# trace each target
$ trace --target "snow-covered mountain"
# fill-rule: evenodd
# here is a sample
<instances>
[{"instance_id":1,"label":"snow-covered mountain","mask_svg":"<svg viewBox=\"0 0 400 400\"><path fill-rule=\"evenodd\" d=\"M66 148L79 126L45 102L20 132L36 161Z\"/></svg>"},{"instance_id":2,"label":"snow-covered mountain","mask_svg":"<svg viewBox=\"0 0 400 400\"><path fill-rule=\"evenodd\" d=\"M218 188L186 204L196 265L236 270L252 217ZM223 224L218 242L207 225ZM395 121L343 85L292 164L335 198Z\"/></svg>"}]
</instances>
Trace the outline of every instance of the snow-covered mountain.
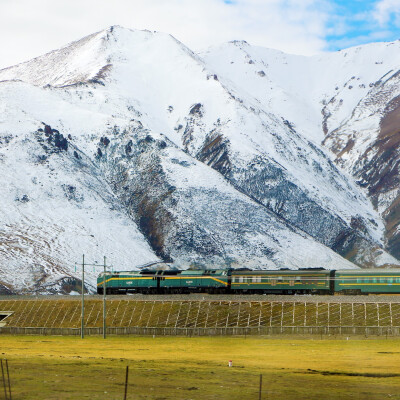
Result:
<instances>
[{"instance_id":1,"label":"snow-covered mountain","mask_svg":"<svg viewBox=\"0 0 400 400\"><path fill-rule=\"evenodd\" d=\"M169 35L146 31L134 31L115 26L27 62L0 71L0 184L2 188L0 208L0 287L13 291L69 291L79 273L74 266L84 252L89 262L100 261L105 254L116 269L129 269L148 262L166 260L178 267L233 267L276 268L322 267L334 269L375 266L398 265L398 261L386 251L386 220L359 180L356 171L341 162L339 168L334 162L346 153L336 149L348 134L339 130L376 87L368 84L384 70L381 58L396 64L389 50L382 50L379 64L374 64L376 56L371 45L341 53L312 57L291 56L272 50L253 47L244 42L231 42L198 55ZM92 285L97 271L89 271L89 281Z\"/></svg>"}]
</instances>

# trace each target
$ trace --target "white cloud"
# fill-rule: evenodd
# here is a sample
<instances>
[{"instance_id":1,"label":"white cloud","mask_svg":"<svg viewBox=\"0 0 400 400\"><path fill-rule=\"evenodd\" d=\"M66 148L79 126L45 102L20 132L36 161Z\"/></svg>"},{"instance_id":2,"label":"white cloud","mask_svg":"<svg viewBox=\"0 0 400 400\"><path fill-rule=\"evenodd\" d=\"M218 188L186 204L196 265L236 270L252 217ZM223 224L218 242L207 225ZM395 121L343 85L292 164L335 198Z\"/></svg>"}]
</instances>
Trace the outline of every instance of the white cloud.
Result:
<instances>
[{"instance_id":1,"label":"white cloud","mask_svg":"<svg viewBox=\"0 0 400 400\"><path fill-rule=\"evenodd\" d=\"M331 41L331 46L340 49L344 49L368 43L375 42L386 41L391 34L391 31L381 30L379 31L375 31L365 35L360 35L352 37L344 37L337 39Z\"/></svg>"},{"instance_id":2,"label":"white cloud","mask_svg":"<svg viewBox=\"0 0 400 400\"><path fill-rule=\"evenodd\" d=\"M227 4L222 0L118 0L103 2L96 0L0 0L0 67L4 67L36 56L94 32L115 24L130 28L156 30L170 33L195 51L222 42L235 39L243 39L255 45L275 48L299 54L312 54L322 51L326 45L324 38L329 17L329 0L233 0L233 4Z\"/></svg>"},{"instance_id":3,"label":"white cloud","mask_svg":"<svg viewBox=\"0 0 400 400\"><path fill-rule=\"evenodd\" d=\"M375 9L373 15L374 19L382 26L382 25L386 24L394 17L396 23L400 26L400 4L399 0L379 0L375 6Z\"/></svg>"}]
</instances>

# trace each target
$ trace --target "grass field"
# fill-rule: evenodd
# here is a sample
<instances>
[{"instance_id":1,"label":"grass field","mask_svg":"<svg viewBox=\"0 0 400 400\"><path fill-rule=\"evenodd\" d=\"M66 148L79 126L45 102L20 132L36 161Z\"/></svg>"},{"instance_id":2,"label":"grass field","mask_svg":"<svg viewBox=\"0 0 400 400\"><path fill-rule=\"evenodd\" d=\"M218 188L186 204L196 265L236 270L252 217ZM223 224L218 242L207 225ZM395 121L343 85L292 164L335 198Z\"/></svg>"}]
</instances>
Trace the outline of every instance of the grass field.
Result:
<instances>
[{"instance_id":1,"label":"grass field","mask_svg":"<svg viewBox=\"0 0 400 400\"><path fill-rule=\"evenodd\" d=\"M88 337L83 340L75 337L0 336L0 357L9 361L13 399L123 399L125 368L129 364L130 372L128 399L258 399L259 374L263 375L262 399L400 399L400 339L351 339L347 340L275 339L264 337L194 338L184 337L111 337L106 340L99 337ZM0 384L0 400L5 396ZM228 360L233 360L233 368L228 367Z\"/></svg>"}]
</instances>

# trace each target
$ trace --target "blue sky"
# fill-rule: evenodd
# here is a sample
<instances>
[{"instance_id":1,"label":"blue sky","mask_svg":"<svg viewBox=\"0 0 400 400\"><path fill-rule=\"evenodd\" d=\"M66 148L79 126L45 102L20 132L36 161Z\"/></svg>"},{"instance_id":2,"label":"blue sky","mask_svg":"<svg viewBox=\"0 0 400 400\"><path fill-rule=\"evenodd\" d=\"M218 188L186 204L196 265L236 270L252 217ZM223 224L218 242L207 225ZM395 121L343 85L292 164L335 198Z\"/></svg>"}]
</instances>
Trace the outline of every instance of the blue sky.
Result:
<instances>
[{"instance_id":1,"label":"blue sky","mask_svg":"<svg viewBox=\"0 0 400 400\"><path fill-rule=\"evenodd\" d=\"M399 22L400 0L396 1L358 0L336 0L330 2L332 7L332 15L327 24L327 33L325 37L328 50L336 50L356 45L364 44L377 41L391 41L400 39L400 26Z\"/></svg>"},{"instance_id":2,"label":"blue sky","mask_svg":"<svg viewBox=\"0 0 400 400\"><path fill-rule=\"evenodd\" d=\"M169 33L196 52L232 40L244 40L253 45L278 49L289 53L310 55L378 41L389 41L400 39L400 0L167 0L115 0L101 3L100 8L98 0L0 0L0 68L21 62L62 46L72 41L114 25L119 25L133 29L147 29Z\"/></svg>"}]
</instances>

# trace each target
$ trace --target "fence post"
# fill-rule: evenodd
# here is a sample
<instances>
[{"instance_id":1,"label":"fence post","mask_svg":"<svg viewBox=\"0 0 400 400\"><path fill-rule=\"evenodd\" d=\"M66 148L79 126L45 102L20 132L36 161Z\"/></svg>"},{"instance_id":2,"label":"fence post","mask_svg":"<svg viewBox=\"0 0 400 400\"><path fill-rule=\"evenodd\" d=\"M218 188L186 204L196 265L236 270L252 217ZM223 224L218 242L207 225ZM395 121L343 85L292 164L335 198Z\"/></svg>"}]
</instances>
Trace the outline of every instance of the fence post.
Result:
<instances>
[{"instance_id":1,"label":"fence post","mask_svg":"<svg viewBox=\"0 0 400 400\"><path fill-rule=\"evenodd\" d=\"M3 360L1 359L0 361L2 374L3 386L4 390L5 400L9 399L8 398L6 386L5 374L4 373Z\"/></svg>"},{"instance_id":2,"label":"fence post","mask_svg":"<svg viewBox=\"0 0 400 400\"><path fill-rule=\"evenodd\" d=\"M126 400L127 399L127 395L128 381L129 370L129 366L126 366L126 370L125 385L124 400Z\"/></svg>"},{"instance_id":3,"label":"fence post","mask_svg":"<svg viewBox=\"0 0 400 400\"><path fill-rule=\"evenodd\" d=\"M104 255L104 264L103 283L103 338L106 339L106 258Z\"/></svg>"},{"instance_id":4,"label":"fence post","mask_svg":"<svg viewBox=\"0 0 400 400\"><path fill-rule=\"evenodd\" d=\"M81 293L82 296L81 301L82 301L81 308L81 337L83 340L84 336L84 273L85 261L85 257L83 254L82 261L82 274Z\"/></svg>"},{"instance_id":5,"label":"fence post","mask_svg":"<svg viewBox=\"0 0 400 400\"><path fill-rule=\"evenodd\" d=\"M259 400L263 399L262 398L262 374L260 374L259 389Z\"/></svg>"},{"instance_id":6,"label":"fence post","mask_svg":"<svg viewBox=\"0 0 400 400\"><path fill-rule=\"evenodd\" d=\"M6 364L6 369L7 373L8 383L9 392L10 400L12 400L11 390L10 379L9 372L8 361L7 359L5 360Z\"/></svg>"}]
</instances>

